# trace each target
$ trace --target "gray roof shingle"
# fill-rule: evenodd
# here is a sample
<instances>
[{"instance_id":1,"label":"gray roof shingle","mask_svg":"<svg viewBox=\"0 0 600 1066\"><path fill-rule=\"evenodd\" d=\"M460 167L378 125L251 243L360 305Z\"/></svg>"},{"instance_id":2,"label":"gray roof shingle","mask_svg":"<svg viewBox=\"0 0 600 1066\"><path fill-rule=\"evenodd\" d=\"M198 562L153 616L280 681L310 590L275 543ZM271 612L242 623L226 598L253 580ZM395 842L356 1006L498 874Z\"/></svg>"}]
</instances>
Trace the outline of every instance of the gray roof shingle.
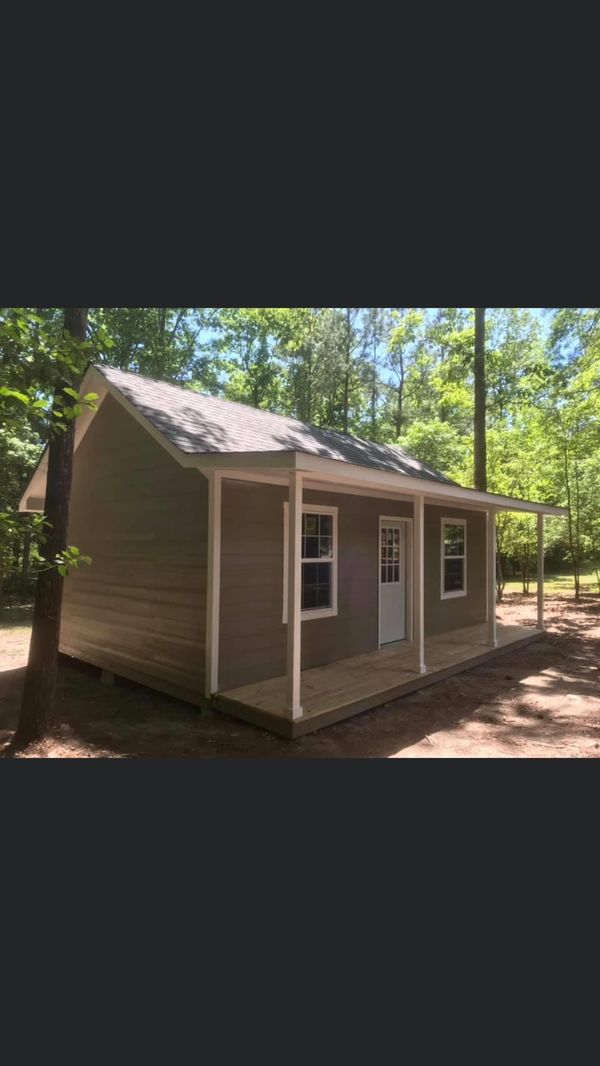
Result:
<instances>
[{"instance_id":1,"label":"gray roof shingle","mask_svg":"<svg viewBox=\"0 0 600 1066\"><path fill-rule=\"evenodd\" d=\"M173 385L102 365L96 367L169 441L186 454L269 452L299 452L375 469L390 471L447 484L456 484L448 478L396 446L375 444L343 433L313 426L290 417L275 414L194 391L182 386Z\"/></svg>"}]
</instances>

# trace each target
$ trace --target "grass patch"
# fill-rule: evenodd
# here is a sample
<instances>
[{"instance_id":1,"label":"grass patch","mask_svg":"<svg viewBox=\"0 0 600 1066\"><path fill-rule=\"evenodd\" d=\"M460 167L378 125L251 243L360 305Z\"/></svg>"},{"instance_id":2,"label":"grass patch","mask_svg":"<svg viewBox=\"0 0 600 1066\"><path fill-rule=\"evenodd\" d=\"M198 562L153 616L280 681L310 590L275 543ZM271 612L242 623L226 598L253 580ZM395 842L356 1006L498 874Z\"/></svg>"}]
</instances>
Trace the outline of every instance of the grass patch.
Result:
<instances>
[{"instance_id":1,"label":"grass patch","mask_svg":"<svg viewBox=\"0 0 600 1066\"><path fill-rule=\"evenodd\" d=\"M555 575L547 574L545 578L544 585L546 595L574 596L574 580L571 574L561 574ZM581 575L581 592L600 596L597 579L593 571ZM511 578L506 584L504 591L505 596L512 593L521 594L523 589L521 578ZM537 581L533 579L530 583L530 594L537 595Z\"/></svg>"}]
</instances>

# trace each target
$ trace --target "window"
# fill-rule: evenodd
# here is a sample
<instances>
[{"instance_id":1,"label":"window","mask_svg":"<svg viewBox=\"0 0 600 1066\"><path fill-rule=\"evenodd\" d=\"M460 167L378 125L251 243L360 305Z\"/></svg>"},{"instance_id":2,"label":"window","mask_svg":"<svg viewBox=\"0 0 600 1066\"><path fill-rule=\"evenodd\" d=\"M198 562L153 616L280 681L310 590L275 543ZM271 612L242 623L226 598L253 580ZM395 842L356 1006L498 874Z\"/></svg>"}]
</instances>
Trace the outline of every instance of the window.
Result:
<instances>
[{"instance_id":1,"label":"window","mask_svg":"<svg viewBox=\"0 0 600 1066\"><path fill-rule=\"evenodd\" d=\"M466 520L452 519L442 518L442 553L441 598L446 599L467 596L466 555L467 542L466 537Z\"/></svg>"},{"instance_id":2,"label":"window","mask_svg":"<svg viewBox=\"0 0 600 1066\"><path fill-rule=\"evenodd\" d=\"M337 615L337 508L332 508L306 505L302 512L301 569L302 573L301 588L301 609L303 618L318 618ZM289 545L288 540L288 503L284 503L284 584L283 621L287 623L288 571Z\"/></svg>"}]
</instances>

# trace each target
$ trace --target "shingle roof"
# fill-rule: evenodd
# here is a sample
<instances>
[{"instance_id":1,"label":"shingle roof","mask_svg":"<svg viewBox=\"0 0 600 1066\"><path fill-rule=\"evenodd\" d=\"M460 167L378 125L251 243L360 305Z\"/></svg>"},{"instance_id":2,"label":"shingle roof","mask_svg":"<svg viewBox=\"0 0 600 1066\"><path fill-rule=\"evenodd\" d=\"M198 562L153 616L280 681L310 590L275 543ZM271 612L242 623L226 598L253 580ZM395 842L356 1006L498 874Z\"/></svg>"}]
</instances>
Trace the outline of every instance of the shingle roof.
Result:
<instances>
[{"instance_id":1,"label":"shingle roof","mask_svg":"<svg viewBox=\"0 0 600 1066\"><path fill-rule=\"evenodd\" d=\"M319 428L295 419L240 404L98 364L97 369L176 447L186 454L269 452L298 452L449 484L456 483L396 446L376 444L335 431Z\"/></svg>"}]
</instances>

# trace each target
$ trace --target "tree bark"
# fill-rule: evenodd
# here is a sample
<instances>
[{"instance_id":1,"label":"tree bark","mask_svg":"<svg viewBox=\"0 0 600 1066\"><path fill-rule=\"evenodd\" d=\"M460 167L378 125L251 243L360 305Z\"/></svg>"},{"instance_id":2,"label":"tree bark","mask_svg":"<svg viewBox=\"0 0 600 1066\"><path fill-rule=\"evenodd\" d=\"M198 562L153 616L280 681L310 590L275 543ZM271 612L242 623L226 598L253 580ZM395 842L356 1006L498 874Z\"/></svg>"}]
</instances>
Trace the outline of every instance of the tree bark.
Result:
<instances>
[{"instance_id":1,"label":"tree bark","mask_svg":"<svg viewBox=\"0 0 600 1066\"><path fill-rule=\"evenodd\" d=\"M21 589L23 596L28 590L30 575L30 560L31 538L31 532L28 528L24 533L23 544L23 549L21 569Z\"/></svg>"},{"instance_id":2,"label":"tree bark","mask_svg":"<svg viewBox=\"0 0 600 1066\"><path fill-rule=\"evenodd\" d=\"M474 427L474 474L475 488L481 491L487 491L486 420L486 410L487 402L485 352L485 308L475 308L475 347L474 370L474 392L475 404Z\"/></svg>"},{"instance_id":3,"label":"tree bark","mask_svg":"<svg viewBox=\"0 0 600 1066\"><path fill-rule=\"evenodd\" d=\"M344 395L343 398L343 432L348 434L349 424L350 382L351 370L351 357L352 353L351 340L351 332L352 328L351 319L351 309L346 307L346 330L345 353Z\"/></svg>"},{"instance_id":4,"label":"tree bark","mask_svg":"<svg viewBox=\"0 0 600 1066\"><path fill-rule=\"evenodd\" d=\"M47 541L43 546L44 569L40 573L37 581L31 642L24 689L17 729L11 745L15 748L21 748L47 735L52 724L56 690L61 612L63 593L63 579L54 563L57 555L67 548L69 504L72 474L74 442L74 420L70 420L63 431L53 431L48 448L48 466L45 511ZM64 328L75 340L84 341L87 324L87 308L65 308ZM66 385L73 385L72 381L57 384L53 406Z\"/></svg>"}]
</instances>

